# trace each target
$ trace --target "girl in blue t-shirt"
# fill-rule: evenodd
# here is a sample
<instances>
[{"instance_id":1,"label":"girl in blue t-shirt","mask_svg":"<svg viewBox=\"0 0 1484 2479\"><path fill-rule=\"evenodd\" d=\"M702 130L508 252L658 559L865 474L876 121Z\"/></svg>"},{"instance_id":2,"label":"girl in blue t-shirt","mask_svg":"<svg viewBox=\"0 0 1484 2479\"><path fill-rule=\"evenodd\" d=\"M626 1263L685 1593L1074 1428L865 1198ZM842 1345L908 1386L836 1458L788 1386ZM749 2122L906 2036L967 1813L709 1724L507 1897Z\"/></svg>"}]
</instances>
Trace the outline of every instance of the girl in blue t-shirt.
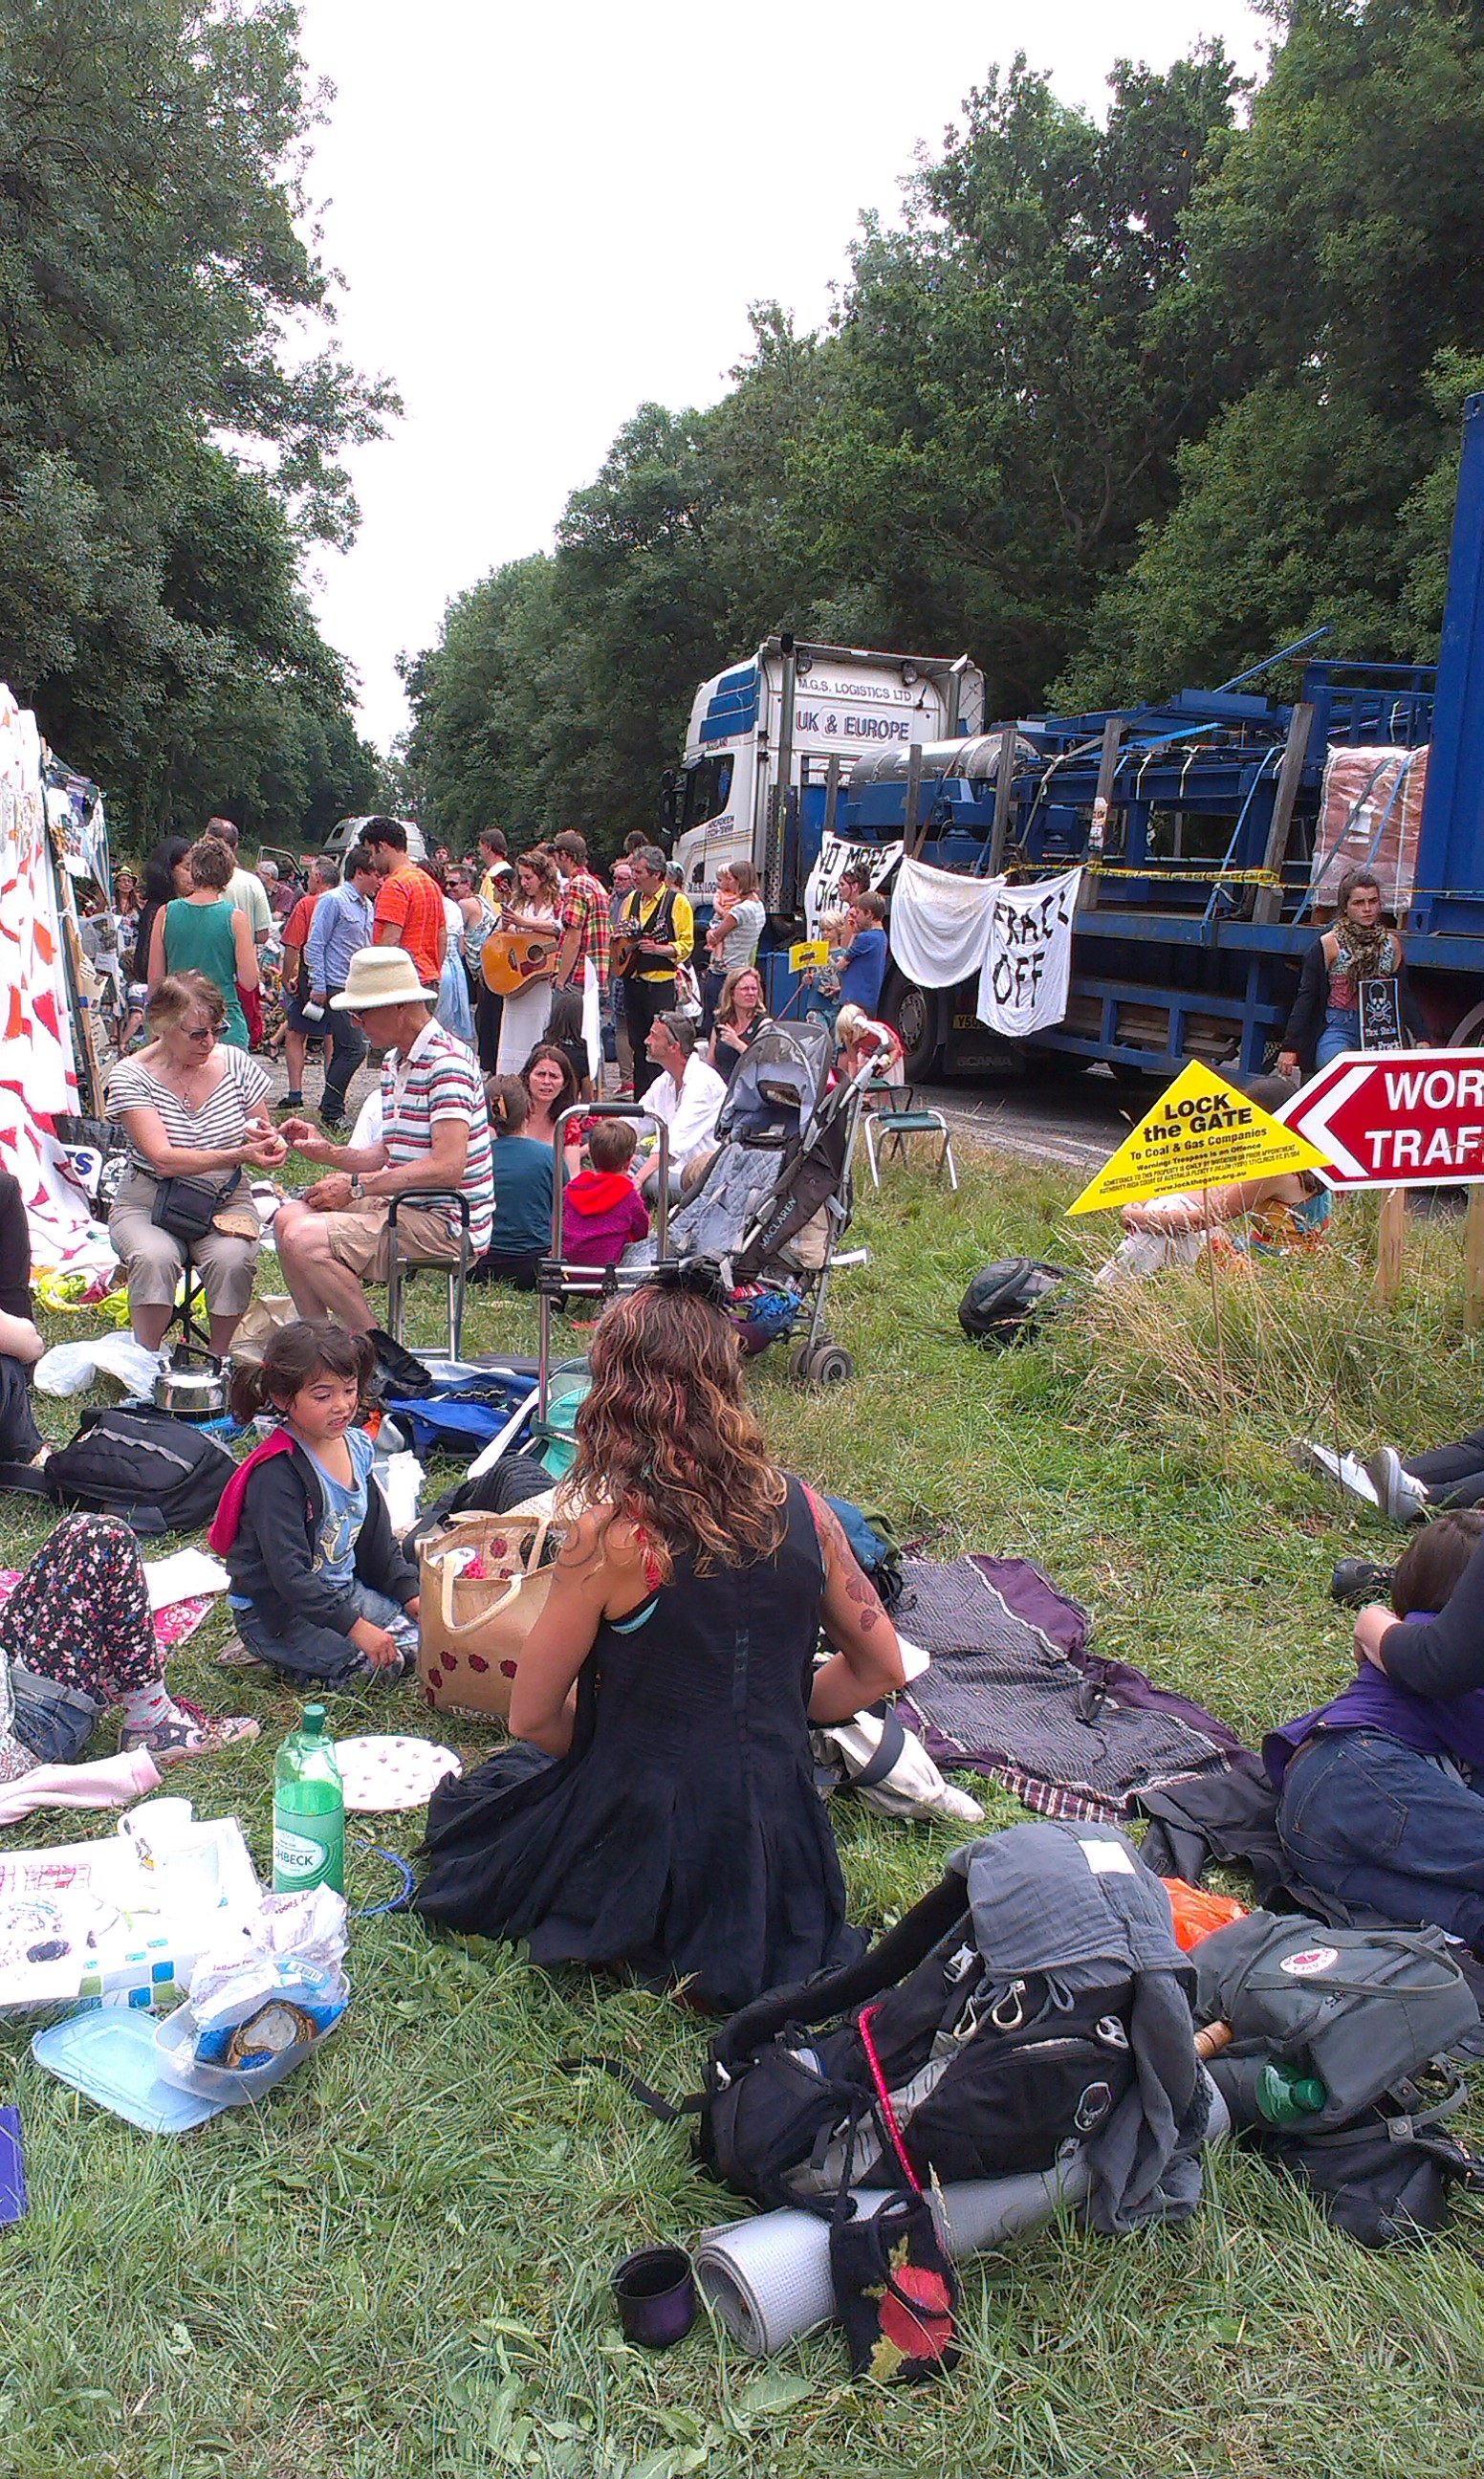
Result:
<instances>
[{"instance_id":1,"label":"girl in blue t-shirt","mask_svg":"<svg viewBox=\"0 0 1484 2479\"><path fill-rule=\"evenodd\" d=\"M328 1321L299 1319L274 1331L258 1369L240 1369L233 1378L232 1409L243 1422L269 1407L278 1423L228 1482L208 1537L231 1575L230 1602L246 1650L295 1682L348 1686L394 1682L416 1666L419 1578L394 1538L384 1495L371 1476L374 1446L359 1418L376 1362L373 1342Z\"/></svg>"}]
</instances>

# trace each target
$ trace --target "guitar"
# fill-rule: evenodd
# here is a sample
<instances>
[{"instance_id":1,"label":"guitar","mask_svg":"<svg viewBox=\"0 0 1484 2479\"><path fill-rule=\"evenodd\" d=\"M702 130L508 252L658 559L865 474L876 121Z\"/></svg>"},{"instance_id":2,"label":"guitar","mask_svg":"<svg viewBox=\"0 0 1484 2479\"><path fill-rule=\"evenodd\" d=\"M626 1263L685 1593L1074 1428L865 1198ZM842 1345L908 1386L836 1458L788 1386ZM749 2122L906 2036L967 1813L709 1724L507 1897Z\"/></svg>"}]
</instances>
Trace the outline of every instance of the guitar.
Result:
<instances>
[{"instance_id":1,"label":"guitar","mask_svg":"<svg viewBox=\"0 0 1484 2479\"><path fill-rule=\"evenodd\" d=\"M552 979L556 950L563 934L558 927L550 936L496 930L483 942L480 958L482 978L491 991L503 996L516 996L534 982Z\"/></svg>"}]
</instances>

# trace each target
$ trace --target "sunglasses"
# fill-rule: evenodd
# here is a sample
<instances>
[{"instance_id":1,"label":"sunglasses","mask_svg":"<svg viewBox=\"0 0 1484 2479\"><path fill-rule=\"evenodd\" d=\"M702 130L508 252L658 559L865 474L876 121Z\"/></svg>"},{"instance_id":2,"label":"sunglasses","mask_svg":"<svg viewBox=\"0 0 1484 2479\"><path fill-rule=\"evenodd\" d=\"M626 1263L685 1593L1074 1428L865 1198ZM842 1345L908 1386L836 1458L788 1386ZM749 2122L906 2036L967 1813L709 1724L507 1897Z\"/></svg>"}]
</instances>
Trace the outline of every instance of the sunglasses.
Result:
<instances>
[{"instance_id":1,"label":"sunglasses","mask_svg":"<svg viewBox=\"0 0 1484 2479\"><path fill-rule=\"evenodd\" d=\"M215 1038L216 1027L209 1023L205 1025L193 1028L184 1027L180 1028L187 1038L193 1041L209 1041Z\"/></svg>"}]
</instances>

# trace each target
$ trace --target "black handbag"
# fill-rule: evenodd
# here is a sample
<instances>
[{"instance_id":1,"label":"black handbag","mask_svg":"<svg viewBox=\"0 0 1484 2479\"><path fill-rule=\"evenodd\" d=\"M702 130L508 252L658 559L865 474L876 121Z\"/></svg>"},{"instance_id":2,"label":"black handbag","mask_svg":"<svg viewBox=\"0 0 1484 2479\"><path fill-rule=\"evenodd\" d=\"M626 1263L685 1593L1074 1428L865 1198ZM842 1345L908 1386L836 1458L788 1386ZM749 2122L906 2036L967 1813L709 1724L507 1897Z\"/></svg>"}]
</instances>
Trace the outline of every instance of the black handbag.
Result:
<instances>
[{"instance_id":1,"label":"black handbag","mask_svg":"<svg viewBox=\"0 0 1484 2479\"><path fill-rule=\"evenodd\" d=\"M167 1177L158 1180L151 1211L151 1222L182 1243L188 1245L201 1240L212 1227L216 1215L230 1199L243 1179L240 1165L220 1189L204 1181L180 1177Z\"/></svg>"}]
</instances>

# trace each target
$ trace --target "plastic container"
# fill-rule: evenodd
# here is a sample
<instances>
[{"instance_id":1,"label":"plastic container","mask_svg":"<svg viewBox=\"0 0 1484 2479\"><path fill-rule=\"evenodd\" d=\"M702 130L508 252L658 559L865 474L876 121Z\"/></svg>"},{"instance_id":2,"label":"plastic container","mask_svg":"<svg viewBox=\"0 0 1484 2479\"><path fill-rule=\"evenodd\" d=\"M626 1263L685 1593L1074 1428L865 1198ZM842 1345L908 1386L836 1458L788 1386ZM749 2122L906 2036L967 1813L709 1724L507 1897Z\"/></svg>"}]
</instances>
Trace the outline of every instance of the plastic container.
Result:
<instances>
[{"instance_id":1,"label":"plastic container","mask_svg":"<svg viewBox=\"0 0 1484 2479\"><path fill-rule=\"evenodd\" d=\"M302 1726L281 1744L275 1755L273 1823L273 1888L281 1892L307 1891L321 1883L345 1895L345 1811L344 1791L323 1703L312 1702L304 1707Z\"/></svg>"},{"instance_id":2,"label":"plastic container","mask_svg":"<svg viewBox=\"0 0 1484 2479\"><path fill-rule=\"evenodd\" d=\"M214 2108L255 2103L324 2045L345 2016L339 2017L311 2042L300 2042L279 2051L259 2066L236 2069L200 2062L192 2055L197 2028L192 2010L188 2004L154 2025L155 2062L160 2077L179 2090L209 2102Z\"/></svg>"},{"instance_id":3,"label":"plastic container","mask_svg":"<svg viewBox=\"0 0 1484 2479\"><path fill-rule=\"evenodd\" d=\"M32 2054L44 2068L98 2105L146 2132L182 2134L222 2110L229 2097L207 2094L167 2075L155 2038L156 2018L134 2007L96 2006L38 2032L32 2042Z\"/></svg>"}]
</instances>

